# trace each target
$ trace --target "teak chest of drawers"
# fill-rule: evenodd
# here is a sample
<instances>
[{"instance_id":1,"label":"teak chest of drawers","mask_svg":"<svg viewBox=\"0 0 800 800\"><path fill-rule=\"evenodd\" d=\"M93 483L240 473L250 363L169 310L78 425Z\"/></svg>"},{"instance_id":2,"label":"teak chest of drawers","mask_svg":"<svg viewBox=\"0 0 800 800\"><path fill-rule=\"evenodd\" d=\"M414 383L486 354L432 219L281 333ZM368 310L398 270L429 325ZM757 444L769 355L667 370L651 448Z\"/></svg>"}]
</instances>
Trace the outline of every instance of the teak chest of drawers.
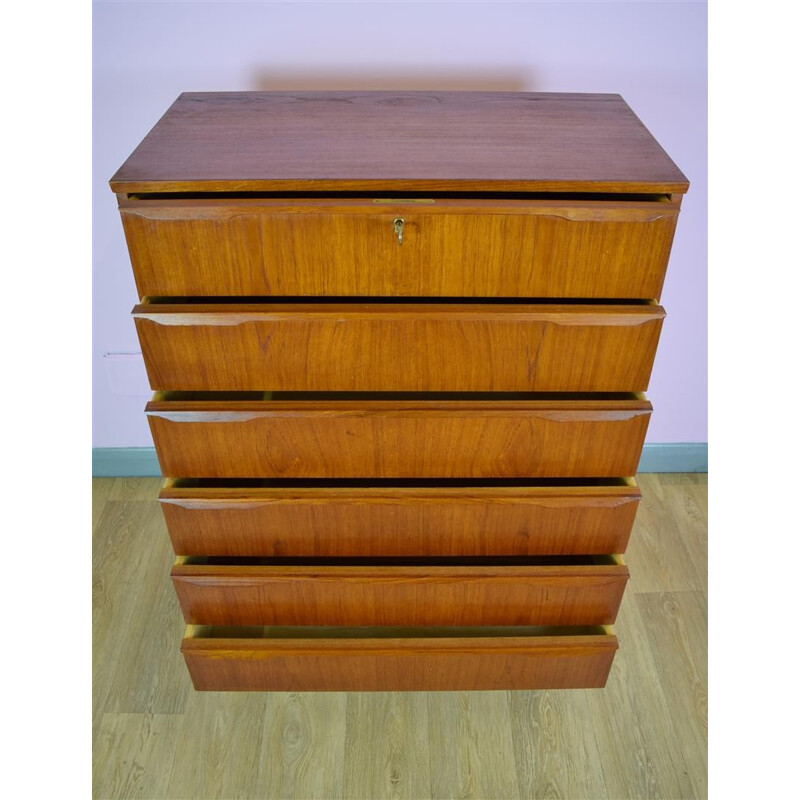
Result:
<instances>
[{"instance_id":1,"label":"teak chest of drawers","mask_svg":"<svg viewBox=\"0 0 800 800\"><path fill-rule=\"evenodd\" d=\"M194 685L203 690L447 690L603 687L618 643L611 631L629 574L622 560L640 497L634 477L652 408L645 397L664 316L659 300L686 179L618 95L492 93L183 93L110 181L117 195L139 295L133 314L154 398L145 408L166 483L159 497L177 558L171 575L188 628L182 648Z\"/></svg>"}]
</instances>

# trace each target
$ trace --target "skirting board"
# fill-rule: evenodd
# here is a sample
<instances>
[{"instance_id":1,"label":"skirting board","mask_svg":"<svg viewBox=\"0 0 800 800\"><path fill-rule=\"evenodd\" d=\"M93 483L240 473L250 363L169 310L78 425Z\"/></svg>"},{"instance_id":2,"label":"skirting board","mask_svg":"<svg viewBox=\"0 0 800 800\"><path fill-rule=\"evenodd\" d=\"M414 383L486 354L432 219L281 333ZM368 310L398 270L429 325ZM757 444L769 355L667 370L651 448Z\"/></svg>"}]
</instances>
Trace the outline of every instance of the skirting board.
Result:
<instances>
[{"instance_id":1,"label":"skirting board","mask_svg":"<svg viewBox=\"0 0 800 800\"><path fill-rule=\"evenodd\" d=\"M639 473L708 472L708 443L665 443L663 444L645 444L639 466ZM154 448L93 448L93 477L156 477L161 475Z\"/></svg>"}]
</instances>

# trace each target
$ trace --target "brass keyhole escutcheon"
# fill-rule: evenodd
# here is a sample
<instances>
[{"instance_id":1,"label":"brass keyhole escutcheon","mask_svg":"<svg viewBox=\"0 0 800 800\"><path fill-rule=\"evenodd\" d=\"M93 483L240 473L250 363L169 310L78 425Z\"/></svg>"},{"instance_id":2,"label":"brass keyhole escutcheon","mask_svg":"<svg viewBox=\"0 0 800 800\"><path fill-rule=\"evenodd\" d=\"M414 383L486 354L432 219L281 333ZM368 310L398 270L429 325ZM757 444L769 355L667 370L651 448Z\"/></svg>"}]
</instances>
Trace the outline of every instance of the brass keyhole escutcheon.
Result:
<instances>
[{"instance_id":1,"label":"brass keyhole escutcheon","mask_svg":"<svg viewBox=\"0 0 800 800\"><path fill-rule=\"evenodd\" d=\"M393 223L394 227L394 233L396 234L397 238L398 245L402 245L403 241L404 222L404 218L396 218Z\"/></svg>"}]
</instances>

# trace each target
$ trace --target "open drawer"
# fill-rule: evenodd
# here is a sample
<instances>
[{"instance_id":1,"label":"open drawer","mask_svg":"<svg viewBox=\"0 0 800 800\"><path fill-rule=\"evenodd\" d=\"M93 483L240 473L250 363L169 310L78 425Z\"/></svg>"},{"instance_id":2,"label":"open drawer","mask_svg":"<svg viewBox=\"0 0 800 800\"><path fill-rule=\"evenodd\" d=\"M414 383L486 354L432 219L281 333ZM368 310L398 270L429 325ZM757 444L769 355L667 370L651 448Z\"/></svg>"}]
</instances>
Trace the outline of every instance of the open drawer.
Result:
<instances>
[{"instance_id":1,"label":"open drawer","mask_svg":"<svg viewBox=\"0 0 800 800\"><path fill-rule=\"evenodd\" d=\"M293 480L204 480L178 479L166 481L159 498L176 555L244 556L488 556L624 553L641 495L633 479L575 480L348 480L331 481Z\"/></svg>"},{"instance_id":2,"label":"open drawer","mask_svg":"<svg viewBox=\"0 0 800 800\"><path fill-rule=\"evenodd\" d=\"M152 389L198 391L563 391L642 391L647 389L665 312L655 304L445 303L271 302L190 304L146 301L132 310Z\"/></svg>"},{"instance_id":3,"label":"open drawer","mask_svg":"<svg viewBox=\"0 0 800 800\"><path fill-rule=\"evenodd\" d=\"M592 625L614 623L629 574L620 556L563 556L551 557L459 559L410 558L385 560L365 559L229 559L218 557L178 557L171 574L186 623L221 625L355 626L397 626Z\"/></svg>"},{"instance_id":4,"label":"open drawer","mask_svg":"<svg viewBox=\"0 0 800 800\"><path fill-rule=\"evenodd\" d=\"M456 197L432 193L425 197L261 195L207 194L120 196L120 211L140 296L346 296L659 298L680 205L668 195L582 194L467 195Z\"/></svg>"},{"instance_id":5,"label":"open drawer","mask_svg":"<svg viewBox=\"0 0 800 800\"><path fill-rule=\"evenodd\" d=\"M404 691L599 688L605 685L618 644L613 632L606 627L552 628L404 629L219 628L206 626L189 626L181 648L196 690L221 691Z\"/></svg>"},{"instance_id":6,"label":"open drawer","mask_svg":"<svg viewBox=\"0 0 800 800\"><path fill-rule=\"evenodd\" d=\"M213 395L171 392L156 394L146 410L162 472L167 477L214 478L610 478L635 476L652 406L639 394L573 396L532 394L500 395L437 394L307 395L290 393Z\"/></svg>"}]
</instances>

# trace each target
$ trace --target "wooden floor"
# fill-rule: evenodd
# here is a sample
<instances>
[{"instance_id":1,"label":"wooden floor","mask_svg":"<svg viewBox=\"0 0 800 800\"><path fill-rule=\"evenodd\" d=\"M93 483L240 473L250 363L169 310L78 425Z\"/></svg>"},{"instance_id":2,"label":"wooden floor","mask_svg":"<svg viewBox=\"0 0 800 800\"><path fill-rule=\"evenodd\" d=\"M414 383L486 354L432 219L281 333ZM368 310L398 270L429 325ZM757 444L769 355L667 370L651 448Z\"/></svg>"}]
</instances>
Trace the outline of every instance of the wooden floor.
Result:
<instances>
[{"instance_id":1,"label":"wooden floor","mask_svg":"<svg viewBox=\"0 0 800 800\"><path fill-rule=\"evenodd\" d=\"M178 650L184 627L168 574L173 557L156 497L160 479L94 479L94 797L199 800L211 798L365 798L476 798L483 800L514 798L680 798L706 798L707 687L706 672L706 536L707 494L706 475L640 475L643 499L626 559L632 575L615 628L621 644L605 690L448 693L195 693Z\"/></svg>"}]
</instances>

